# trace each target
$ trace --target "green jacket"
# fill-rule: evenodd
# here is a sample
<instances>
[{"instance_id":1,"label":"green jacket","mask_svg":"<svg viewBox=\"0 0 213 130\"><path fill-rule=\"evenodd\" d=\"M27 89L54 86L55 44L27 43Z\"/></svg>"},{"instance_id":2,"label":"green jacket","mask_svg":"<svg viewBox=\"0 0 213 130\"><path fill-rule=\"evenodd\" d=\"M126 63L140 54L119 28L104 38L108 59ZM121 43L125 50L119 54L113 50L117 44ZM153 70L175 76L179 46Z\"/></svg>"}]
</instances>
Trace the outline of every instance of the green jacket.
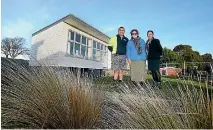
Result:
<instances>
[{"instance_id":1,"label":"green jacket","mask_svg":"<svg viewBox=\"0 0 213 130\"><path fill-rule=\"evenodd\" d=\"M121 39L119 35L115 35L117 36L114 36L110 39L108 43L108 47L112 47L113 48L112 53L113 54L117 54L115 53L119 54L122 53L120 54L125 54L126 52L126 47L128 40L129 39L125 37L125 36Z\"/></svg>"},{"instance_id":2,"label":"green jacket","mask_svg":"<svg viewBox=\"0 0 213 130\"><path fill-rule=\"evenodd\" d=\"M112 54L116 54L117 48L117 36L114 36L109 40L108 45L109 47L110 45L113 49Z\"/></svg>"}]
</instances>

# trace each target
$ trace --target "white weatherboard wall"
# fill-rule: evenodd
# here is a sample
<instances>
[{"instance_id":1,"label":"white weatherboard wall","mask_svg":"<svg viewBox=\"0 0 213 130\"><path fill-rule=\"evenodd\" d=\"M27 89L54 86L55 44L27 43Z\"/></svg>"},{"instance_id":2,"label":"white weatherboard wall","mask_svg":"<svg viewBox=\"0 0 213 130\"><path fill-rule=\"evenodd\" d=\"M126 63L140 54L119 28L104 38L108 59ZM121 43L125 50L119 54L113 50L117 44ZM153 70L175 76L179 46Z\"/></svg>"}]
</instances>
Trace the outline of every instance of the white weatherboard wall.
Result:
<instances>
[{"instance_id":1,"label":"white weatherboard wall","mask_svg":"<svg viewBox=\"0 0 213 130\"><path fill-rule=\"evenodd\" d=\"M61 22L57 24L33 36L32 40L32 44L30 60L30 65L33 66L39 66L38 62L47 65L54 66L75 67L84 68L103 69L104 67L108 68L112 67L109 64L109 59L111 62L111 55L108 51L108 56L104 58L105 62L104 63L96 61L88 60L80 58L73 57L65 54L69 54L70 52L68 41L69 39L69 31L71 30L79 33L89 38L97 41L103 43L103 42L86 33L79 30L63 22Z\"/></svg>"},{"instance_id":2,"label":"white weatherboard wall","mask_svg":"<svg viewBox=\"0 0 213 130\"><path fill-rule=\"evenodd\" d=\"M63 22L61 22L57 24L37 34L32 37L32 41L30 57L30 62L29 62L31 66L35 66L39 65L38 62L49 65L57 65L57 60L58 59L54 58L54 54L58 53L56 52L64 52L66 49L66 44L63 38Z\"/></svg>"}]
</instances>

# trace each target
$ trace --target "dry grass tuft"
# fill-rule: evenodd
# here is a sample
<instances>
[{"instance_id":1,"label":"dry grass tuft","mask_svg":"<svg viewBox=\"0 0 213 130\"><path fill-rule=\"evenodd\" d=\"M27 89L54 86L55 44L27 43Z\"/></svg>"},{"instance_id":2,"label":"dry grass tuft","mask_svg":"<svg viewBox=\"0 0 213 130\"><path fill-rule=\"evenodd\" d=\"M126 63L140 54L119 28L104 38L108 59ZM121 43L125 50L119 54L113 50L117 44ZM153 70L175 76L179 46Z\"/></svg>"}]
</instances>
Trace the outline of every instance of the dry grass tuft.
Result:
<instances>
[{"instance_id":1,"label":"dry grass tuft","mask_svg":"<svg viewBox=\"0 0 213 130\"><path fill-rule=\"evenodd\" d=\"M123 93L115 94L110 94L110 98L113 103L118 105L121 109L123 115L121 120L122 124L119 128L144 129L202 129L213 128L212 125L213 118L212 115L212 102L209 93L203 92L202 89L198 89L194 87L190 88L187 86L180 85L175 89L167 83L168 87L163 90L156 88L151 87L150 85L146 84L147 85L140 88L142 89L130 89L125 87L125 85L119 87L124 89ZM117 109L118 108L114 109L114 113L116 113Z\"/></svg>"},{"instance_id":2,"label":"dry grass tuft","mask_svg":"<svg viewBox=\"0 0 213 130\"><path fill-rule=\"evenodd\" d=\"M55 128L60 129L85 128L94 128L98 123L100 119L100 112L102 100L102 96L96 91L91 88L89 82L85 83L85 80L80 80L75 76L67 70L62 70L61 68L57 68L57 71L54 69L43 67L45 68L28 68L20 66L16 66L16 63L9 62L2 65L2 109L2 128Z\"/></svg>"},{"instance_id":3,"label":"dry grass tuft","mask_svg":"<svg viewBox=\"0 0 213 130\"><path fill-rule=\"evenodd\" d=\"M98 85L94 88L95 85L92 83L92 79L86 78L80 78L79 75L75 76L68 70L60 68L52 68L42 67L26 68L9 61L2 63L2 88L1 86L2 94L2 128L45 128L64 129L87 128L120 128L143 129L147 128L152 129L204 129L213 128L212 121L213 121L212 112L212 92L208 92L208 89L198 89L192 86L194 85L189 86L179 79L175 88L169 81L164 83L163 89L154 88L148 83L143 86L135 86L128 82L116 84L114 87L108 86L116 91L104 92L101 91L100 80L96 81Z\"/></svg>"}]
</instances>

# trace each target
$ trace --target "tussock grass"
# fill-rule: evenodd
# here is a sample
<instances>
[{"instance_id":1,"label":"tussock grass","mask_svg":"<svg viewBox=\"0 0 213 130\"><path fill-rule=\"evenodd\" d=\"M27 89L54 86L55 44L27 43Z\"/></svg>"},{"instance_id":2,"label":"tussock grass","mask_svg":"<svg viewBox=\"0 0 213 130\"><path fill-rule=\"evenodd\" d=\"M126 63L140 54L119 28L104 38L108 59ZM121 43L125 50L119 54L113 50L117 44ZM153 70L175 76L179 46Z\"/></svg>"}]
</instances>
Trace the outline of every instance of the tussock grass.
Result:
<instances>
[{"instance_id":1,"label":"tussock grass","mask_svg":"<svg viewBox=\"0 0 213 130\"><path fill-rule=\"evenodd\" d=\"M43 67L29 67L17 65L16 63L10 61L2 63L2 88L1 86L2 94L1 100L2 102L2 128L52 128L58 129L91 128L129 128L134 129L138 128L161 129L175 128L178 129L196 129L200 128L204 129L213 128L212 105L212 90L204 87L200 83L200 89L197 87L193 87L193 83L189 84L182 80L175 80L175 84L169 80L168 81L164 81L162 90L152 86L149 79L143 87L139 85L135 86L130 82L128 77L125 77L126 80L122 83L112 83L112 78L95 79L77 76L71 73L69 70L58 67L53 68Z\"/></svg>"},{"instance_id":2,"label":"tussock grass","mask_svg":"<svg viewBox=\"0 0 213 130\"><path fill-rule=\"evenodd\" d=\"M121 120L122 124L119 128L144 129L178 129L206 129L213 128L212 125L212 103L213 103L210 96L208 92L204 92L202 89L198 89L194 87L190 87L186 85L180 84L177 87L173 88L169 82L165 84L163 91L162 89L154 88L148 84L142 86L138 85L131 88L127 88L125 83L119 86L124 89L122 93L116 94L110 94L111 102L118 105L122 110L122 118ZM113 109L115 114L118 109Z\"/></svg>"},{"instance_id":3,"label":"tussock grass","mask_svg":"<svg viewBox=\"0 0 213 130\"><path fill-rule=\"evenodd\" d=\"M2 109L2 128L55 128L59 129L80 128L94 128L99 123L100 117L102 98L98 91L92 89L88 80L85 84L86 79L81 80L75 76L67 70L63 70L60 68L55 68L57 69L43 67L41 68L28 68L20 66L16 66L16 64L12 62L7 63L2 65Z\"/></svg>"}]
</instances>

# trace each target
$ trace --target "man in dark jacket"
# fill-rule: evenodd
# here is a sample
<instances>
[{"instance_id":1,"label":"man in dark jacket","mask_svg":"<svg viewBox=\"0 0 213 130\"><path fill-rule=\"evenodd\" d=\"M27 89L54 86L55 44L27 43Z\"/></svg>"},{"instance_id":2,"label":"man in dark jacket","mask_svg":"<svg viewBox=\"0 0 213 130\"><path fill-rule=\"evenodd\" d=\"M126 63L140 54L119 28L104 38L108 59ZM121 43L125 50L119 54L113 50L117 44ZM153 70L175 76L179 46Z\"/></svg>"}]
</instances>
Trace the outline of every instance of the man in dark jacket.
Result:
<instances>
[{"instance_id":1,"label":"man in dark jacket","mask_svg":"<svg viewBox=\"0 0 213 130\"><path fill-rule=\"evenodd\" d=\"M163 50L159 40L154 38L154 32L151 30L150 29L147 33L147 35L148 39L146 43L147 53L148 64L148 68L151 72L153 79L156 83L159 88L161 87L161 80L160 67L159 69L160 63L160 59L162 55Z\"/></svg>"}]
</instances>

